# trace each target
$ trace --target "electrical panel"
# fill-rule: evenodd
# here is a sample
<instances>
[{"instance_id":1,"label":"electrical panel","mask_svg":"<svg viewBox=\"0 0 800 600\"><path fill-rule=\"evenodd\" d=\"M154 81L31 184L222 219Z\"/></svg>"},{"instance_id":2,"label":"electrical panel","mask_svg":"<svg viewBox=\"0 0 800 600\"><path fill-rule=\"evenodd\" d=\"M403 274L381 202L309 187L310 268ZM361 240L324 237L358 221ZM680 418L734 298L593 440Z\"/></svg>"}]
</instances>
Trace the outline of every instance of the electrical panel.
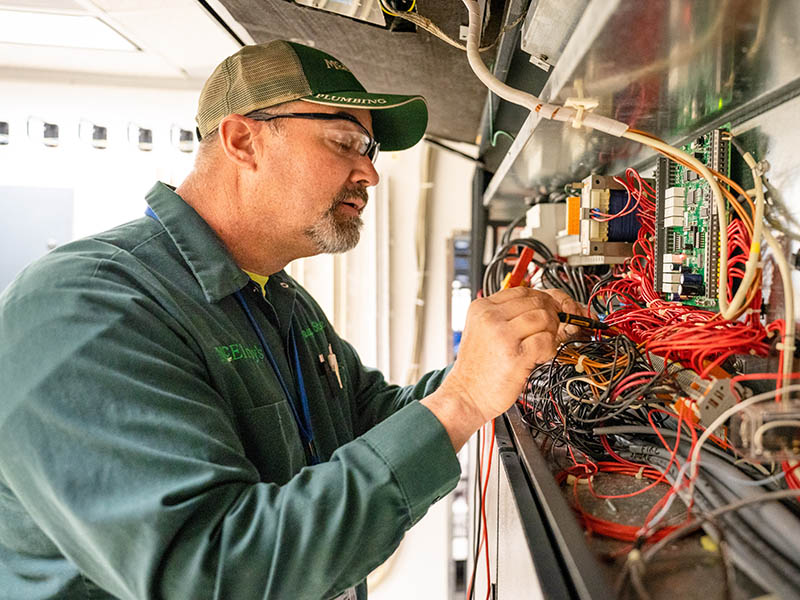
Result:
<instances>
[{"instance_id":1,"label":"electrical panel","mask_svg":"<svg viewBox=\"0 0 800 600\"><path fill-rule=\"evenodd\" d=\"M533 514L521 520L529 539L548 538L553 545L531 544L527 549L537 565L550 564L547 551L554 547L568 585L542 595L604 599L620 597L697 598L711 590L735 597L798 597L800 541L800 409L796 381L796 286L800 233L796 114L800 112L800 3L677 0L661 3L539 0L529 11L522 33L523 59L500 65L510 71L505 83L530 97L492 88L496 96L531 109L487 186L475 186L477 203L509 219L521 216L530 197L563 205L565 220L552 257L538 248L521 280L532 287L560 289L584 305L594 323L559 345L553 359L532 369L515 406L505 416L515 452L527 473L515 490L518 507L528 506ZM516 240L516 253L507 248L493 257L492 293L500 288L504 273L518 268L531 240ZM522 61L529 72L550 72L544 87L523 86ZM497 548L514 542L500 524ZM497 597L503 598L503 564L498 564ZM564 14L557 27L548 27L552 14ZM597 584L609 573L617 584ZM693 560L700 547L706 548L704 560ZM512 482L514 470L504 462L505 473ZM555 579L540 577L542 585L555 585ZM501 456L512 453L500 440ZM529 533L543 522L546 532Z\"/></svg>"}]
</instances>

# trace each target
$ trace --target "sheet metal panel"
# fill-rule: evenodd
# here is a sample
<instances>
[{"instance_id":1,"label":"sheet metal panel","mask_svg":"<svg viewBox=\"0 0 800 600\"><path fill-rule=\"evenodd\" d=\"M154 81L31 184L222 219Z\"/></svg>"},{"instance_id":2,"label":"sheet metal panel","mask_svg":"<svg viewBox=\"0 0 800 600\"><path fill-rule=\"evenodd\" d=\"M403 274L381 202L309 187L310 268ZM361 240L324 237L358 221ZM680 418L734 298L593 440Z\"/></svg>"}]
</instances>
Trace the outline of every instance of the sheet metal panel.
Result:
<instances>
[{"instance_id":1,"label":"sheet metal panel","mask_svg":"<svg viewBox=\"0 0 800 600\"><path fill-rule=\"evenodd\" d=\"M774 0L711 0L697 3L691 0L618 0L592 3L573 32L541 96L544 100L561 104L568 98L582 95L599 100L598 112L678 144L695 137L696 133L726 122L741 123L800 94L800 3ZM614 173L643 162L652 155L641 146L594 131L577 130L564 123L540 120L534 114L527 121L484 195L484 203L518 200L541 187L554 191L569 182L579 180L591 172Z\"/></svg>"}]
</instances>

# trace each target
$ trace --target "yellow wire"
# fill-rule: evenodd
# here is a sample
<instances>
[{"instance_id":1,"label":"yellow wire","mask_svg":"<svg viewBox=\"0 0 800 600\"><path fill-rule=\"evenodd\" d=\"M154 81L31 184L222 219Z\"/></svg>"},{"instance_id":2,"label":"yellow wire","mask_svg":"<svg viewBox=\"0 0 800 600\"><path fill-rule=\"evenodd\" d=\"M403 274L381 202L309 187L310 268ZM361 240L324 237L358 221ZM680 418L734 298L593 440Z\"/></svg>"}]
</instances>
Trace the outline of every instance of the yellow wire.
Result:
<instances>
[{"instance_id":1,"label":"yellow wire","mask_svg":"<svg viewBox=\"0 0 800 600\"><path fill-rule=\"evenodd\" d=\"M397 17L401 16L399 14L395 13L389 11L385 8L382 0L378 0L378 2L383 12L391 16ZM414 9L416 4L416 0L413 0L411 7L406 11L404 12L411 13Z\"/></svg>"},{"instance_id":2,"label":"yellow wire","mask_svg":"<svg viewBox=\"0 0 800 600\"><path fill-rule=\"evenodd\" d=\"M378 2L380 6L382 11L386 14L391 15L389 16L399 17L399 15L395 13L389 11L385 8L382 0L378 0Z\"/></svg>"}]
</instances>

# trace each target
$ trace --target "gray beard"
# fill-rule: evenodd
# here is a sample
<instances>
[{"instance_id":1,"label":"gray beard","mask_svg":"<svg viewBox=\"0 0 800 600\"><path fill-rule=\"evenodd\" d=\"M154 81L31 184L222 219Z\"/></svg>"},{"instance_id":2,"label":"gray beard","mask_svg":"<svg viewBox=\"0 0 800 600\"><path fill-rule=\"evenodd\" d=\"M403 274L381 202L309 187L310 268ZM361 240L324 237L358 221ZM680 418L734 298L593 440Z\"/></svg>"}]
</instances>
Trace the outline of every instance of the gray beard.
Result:
<instances>
[{"instance_id":1,"label":"gray beard","mask_svg":"<svg viewBox=\"0 0 800 600\"><path fill-rule=\"evenodd\" d=\"M363 222L360 216L350 217L341 217L336 211L338 206L352 198L361 198L366 202L368 197L367 192L363 187L353 189L343 189L334 197L331 206L315 224L306 229L305 233L314 243L319 253L342 253L350 250L356 246L360 237L360 232Z\"/></svg>"}]
</instances>

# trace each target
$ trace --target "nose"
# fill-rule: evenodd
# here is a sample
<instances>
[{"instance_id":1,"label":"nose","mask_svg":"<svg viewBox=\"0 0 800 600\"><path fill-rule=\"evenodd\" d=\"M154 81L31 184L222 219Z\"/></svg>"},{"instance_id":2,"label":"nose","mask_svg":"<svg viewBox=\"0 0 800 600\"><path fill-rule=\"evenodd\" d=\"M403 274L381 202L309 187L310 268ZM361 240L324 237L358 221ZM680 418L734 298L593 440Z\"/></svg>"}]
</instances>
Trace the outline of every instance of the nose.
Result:
<instances>
[{"instance_id":1,"label":"nose","mask_svg":"<svg viewBox=\"0 0 800 600\"><path fill-rule=\"evenodd\" d=\"M357 163L351 174L351 181L352 183L366 187L376 186L378 183L380 178L371 160L366 156L360 156L357 161Z\"/></svg>"}]
</instances>

